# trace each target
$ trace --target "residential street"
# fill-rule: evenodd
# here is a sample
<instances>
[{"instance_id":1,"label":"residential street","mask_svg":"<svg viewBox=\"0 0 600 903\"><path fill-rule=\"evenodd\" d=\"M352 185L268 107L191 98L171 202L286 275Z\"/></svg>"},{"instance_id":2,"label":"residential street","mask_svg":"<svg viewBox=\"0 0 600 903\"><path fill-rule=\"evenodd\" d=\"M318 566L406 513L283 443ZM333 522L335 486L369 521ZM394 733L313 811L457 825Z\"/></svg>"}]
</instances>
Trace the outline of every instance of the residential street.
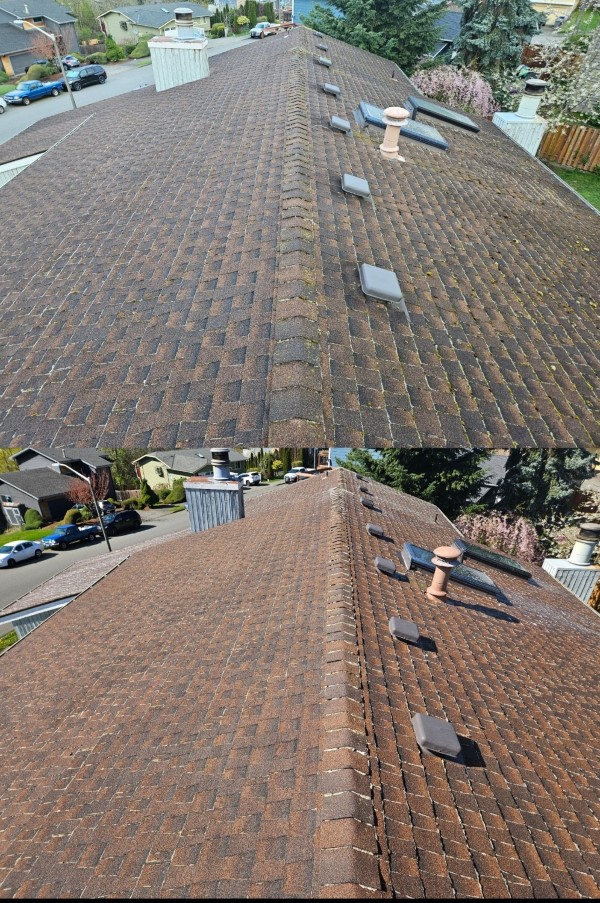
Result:
<instances>
[{"instance_id":1,"label":"residential street","mask_svg":"<svg viewBox=\"0 0 600 903\"><path fill-rule=\"evenodd\" d=\"M92 85L74 94L77 107L84 107L115 96L144 88L154 84L154 76L151 64L141 65L139 60L126 60L118 63L105 65L108 76L107 82L103 85ZM27 107L16 106L8 109L0 118L0 143L9 140L40 120L73 109L67 92L58 97L50 97L39 100ZM235 48L243 44L260 44L260 41L252 40L247 34L214 40L209 40L208 51L209 58Z\"/></svg>"}]
</instances>

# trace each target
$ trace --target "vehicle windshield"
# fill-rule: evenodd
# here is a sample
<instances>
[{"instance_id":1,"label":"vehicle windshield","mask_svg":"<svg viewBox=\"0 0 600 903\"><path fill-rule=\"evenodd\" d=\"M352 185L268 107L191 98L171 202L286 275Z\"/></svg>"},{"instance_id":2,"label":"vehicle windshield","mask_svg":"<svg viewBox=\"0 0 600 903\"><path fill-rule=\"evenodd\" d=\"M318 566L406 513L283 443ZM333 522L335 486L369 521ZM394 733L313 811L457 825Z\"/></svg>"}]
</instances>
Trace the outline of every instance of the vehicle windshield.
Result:
<instances>
[{"instance_id":1,"label":"vehicle windshield","mask_svg":"<svg viewBox=\"0 0 600 903\"><path fill-rule=\"evenodd\" d=\"M75 79L79 77L79 71L73 70L68 70L66 73L67 78L71 79Z\"/></svg>"},{"instance_id":2,"label":"vehicle windshield","mask_svg":"<svg viewBox=\"0 0 600 903\"><path fill-rule=\"evenodd\" d=\"M13 548L9 546L3 546L1 547L0 548L0 554L8 554L12 552Z\"/></svg>"}]
</instances>

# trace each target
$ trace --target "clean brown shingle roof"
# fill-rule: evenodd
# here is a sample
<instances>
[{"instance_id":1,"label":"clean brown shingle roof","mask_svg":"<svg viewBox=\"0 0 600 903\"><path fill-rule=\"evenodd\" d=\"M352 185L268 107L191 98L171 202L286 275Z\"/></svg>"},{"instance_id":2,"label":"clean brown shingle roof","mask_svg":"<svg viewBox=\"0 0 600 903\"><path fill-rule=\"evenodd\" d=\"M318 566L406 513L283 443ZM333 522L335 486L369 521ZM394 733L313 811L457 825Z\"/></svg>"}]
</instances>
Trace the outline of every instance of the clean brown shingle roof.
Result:
<instances>
[{"instance_id":1,"label":"clean brown shingle roof","mask_svg":"<svg viewBox=\"0 0 600 903\"><path fill-rule=\"evenodd\" d=\"M0 279L5 312L0 329L0 444L126 445L171 448L189 445L288 446L481 445L592 445L600 442L597 396L600 217L575 194L489 122L482 121L479 135L431 120L450 142L446 153L403 138L404 165L382 161L378 148L382 132L372 128L346 136L327 127L332 113L349 118L362 99L383 107L404 102L414 89L392 63L328 38L331 71L314 64L315 35L301 26L288 37L277 36L211 59L211 78L157 94L152 87L94 105L92 112L65 114L33 129L29 148L38 151L78 125L68 137L2 189L4 274ZM356 269L362 261L397 272L411 321L398 309L364 298ZM339 177L346 171L369 180L373 201L343 195ZM28 134L2 146L5 159L20 155ZM335 80L343 92L338 100L321 91L322 81Z\"/></svg>"},{"instance_id":2,"label":"clean brown shingle roof","mask_svg":"<svg viewBox=\"0 0 600 903\"><path fill-rule=\"evenodd\" d=\"M597 696L599 619L538 567L529 582L489 568L502 592L498 599L453 583L448 603L431 602L423 595L431 576L412 570L405 581L380 574L373 565L376 554L399 560L399 548L406 539L430 547L450 541L456 532L435 507L341 470L250 499L247 519L205 533L180 537L132 557L0 658L2 684L0 890L3 895L112 896L393 896L597 896L600 892L600 722ZM409 719L418 711L450 720L463 741L463 758L455 762L420 753ZM414 647L392 639L386 623L391 615L415 620L425 641ZM367 488L376 508L370 512L360 504L359 485ZM383 525L387 539L366 534L367 520Z\"/></svg>"}]
</instances>

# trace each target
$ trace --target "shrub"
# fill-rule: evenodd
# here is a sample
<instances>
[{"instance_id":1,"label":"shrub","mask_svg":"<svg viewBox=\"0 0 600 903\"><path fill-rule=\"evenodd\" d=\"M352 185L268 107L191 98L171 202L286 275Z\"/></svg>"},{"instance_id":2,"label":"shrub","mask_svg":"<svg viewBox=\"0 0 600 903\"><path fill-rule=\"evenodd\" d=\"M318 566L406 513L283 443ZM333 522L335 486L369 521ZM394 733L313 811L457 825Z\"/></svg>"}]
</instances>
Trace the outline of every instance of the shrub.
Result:
<instances>
[{"instance_id":1,"label":"shrub","mask_svg":"<svg viewBox=\"0 0 600 903\"><path fill-rule=\"evenodd\" d=\"M25 529L38 529L44 525L44 521L40 513L34 509L25 509L24 520Z\"/></svg>"},{"instance_id":2,"label":"shrub","mask_svg":"<svg viewBox=\"0 0 600 903\"><path fill-rule=\"evenodd\" d=\"M535 528L531 522L522 517L516 518L495 513L483 515L468 514L462 515L455 521L456 525L469 540L518 557L529 562L539 563L543 560L544 554Z\"/></svg>"},{"instance_id":3,"label":"shrub","mask_svg":"<svg viewBox=\"0 0 600 903\"><path fill-rule=\"evenodd\" d=\"M125 41L126 42L121 42L120 46L121 46L126 56L129 57L130 55L135 49L137 45L136 43L132 43Z\"/></svg>"},{"instance_id":4,"label":"shrub","mask_svg":"<svg viewBox=\"0 0 600 903\"><path fill-rule=\"evenodd\" d=\"M107 55L102 52L96 52L98 53L93 53L86 57L85 62L88 63L103 64L107 62Z\"/></svg>"},{"instance_id":5,"label":"shrub","mask_svg":"<svg viewBox=\"0 0 600 903\"><path fill-rule=\"evenodd\" d=\"M39 64L35 64L30 66L26 73L19 81L32 80L40 80L46 73L47 67L43 65Z\"/></svg>"},{"instance_id":6,"label":"shrub","mask_svg":"<svg viewBox=\"0 0 600 903\"><path fill-rule=\"evenodd\" d=\"M150 56L150 53L148 45L148 38L144 39L141 39L135 47L135 48L129 55L129 59L140 59L145 58Z\"/></svg>"},{"instance_id":7,"label":"shrub","mask_svg":"<svg viewBox=\"0 0 600 903\"><path fill-rule=\"evenodd\" d=\"M70 525L79 523L82 519L82 512L78 509L69 509L65 514L62 523L66 525Z\"/></svg>"},{"instance_id":8,"label":"shrub","mask_svg":"<svg viewBox=\"0 0 600 903\"><path fill-rule=\"evenodd\" d=\"M123 48L119 46L111 36L106 36L105 45L107 61L114 62L125 58L125 52Z\"/></svg>"},{"instance_id":9,"label":"shrub","mask_svg":"<svg viewBox=\"0 0 600 903\"><path fill-rule=\"evenodd\" d=\"M172 504L179 504L185 502L185 491L183 485L183 477L174 481L172 489L166 499L166 501Z\"/></svg>"},{"instance_id":10,"label":"shrub","mask_svg":"<svg viewBox=\"0 0 600 903\"><path fill-rule=\"evenodd\" d=\"M411 79L416 88L428 97L477 115L484 116L490 118L497 109L490 84L477 72L463 67L445 66L440 66L432 69L418 70Z\"/></svg>"},{"instance_id":11,"label":"shrub","mask_svg":"<svg viewBox=\"0 0 600 903\"><path fill-rule=\"evenodd\" d=\"M124 500L122 505L123 509L128 510L134 509L137 510L144 507L138 498L130 498L125 500Z\"/></svg>"},{"instance_id":12,"label":"shrub","mask_svg":"<svg viewBox=\"0 0 600 903\"><path fill-rule=\"evenodd\" d=\"M157 490L160 501L165 501L168 497L171 491L169 487L162 487Z\"/></svg>"},{"instance_id":13,"label":"shrub","mask_svg":"<svg viewBox=\"0 0 600 903\"><path fill-rule=\"evenodd\" d=\"M225 24L218 22L211 27L210 34L215 38L223 37L225 33Z\"/></svg>"},{"instance_id":14,"label":"shrub","mask_svg":"<svg viewBox=\"0 0 600 903\"><path fill-rule=\"evenodd\" d=\"M242 15L237 17L237 25L241 27L247 27L249 24L249 20L247 16Z\"/></svg>"},{"instance_id":15,"label":"shrub","mask_svg":"<svg viewBox=\"0 0 600 903\"><path fill-rule=\"evenodd\" d=\"M140 502L143 507L153 507L158 503L159 499L155 491L151 488L146 480L142 480L140 487Z\"/></svg>"},{"instance_id":16,"label":"shrub","mask_svg":"<svg viewBox=\"0 0 600 903\"><path fill-rule=\"evenodd\" d=\"M267 17L265 16L261 16L257 18L257 23L267 22L269 21Z\"/></svg>"},{"instance_id":17,"label":"shrub","mask_svg":"<svg viewBox=\"0 0 600 903\"><path fill-rule=\"evenodd\" d=\"M0 84L6 84L9 80L9 76L4 72L0 71Z\"/></svg>"}]
</instances>

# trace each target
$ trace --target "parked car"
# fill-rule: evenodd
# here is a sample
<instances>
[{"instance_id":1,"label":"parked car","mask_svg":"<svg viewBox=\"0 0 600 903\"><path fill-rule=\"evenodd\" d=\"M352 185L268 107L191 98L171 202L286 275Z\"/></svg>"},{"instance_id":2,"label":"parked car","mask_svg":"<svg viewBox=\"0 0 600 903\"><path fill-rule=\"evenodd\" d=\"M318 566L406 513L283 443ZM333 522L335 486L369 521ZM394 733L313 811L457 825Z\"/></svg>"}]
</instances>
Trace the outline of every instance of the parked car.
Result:
<instances>
[{"instance_id":1,"label":"parked car","mask_svg":"<svg viewBox=\"0 0 600 903\"><path fill-rule=\"evenodd\" d=\"M61 58L61 61L65 69L73 69L78 68L82 65L80 61L73 55L67 55Z\"/></svg>"},{"instance_id":2,"label":"parked car","mask_svg":"<svg viewBox=\"0 0 600 903\"><path fill-rule=\"evenodd\" d=\"M58 96L63 91L63 81L58 81L48 82L44 83L38 80L29 80L17 84L14 89L4 95L4 100L9 104L16 104L29 105L31 101L47 96Z\"/></svg>"},{"instance_id":3,"label":"parked car","mask_svg":"<svg viewBox=\"0 0 600 903\"><path fill-rule=\"evenodd\" d=\"M65 73L72 91L77 91L92 84L101 84L105 83L107 76L106 72L102 66L95 64L83 66L79 68L69 70ZM68 90L64 79L62 83L64 90Z\"/></svg>"},{"instance_id":4,"label":"parked car","mask_svg":"<svg viewBox=\"0 0 600 903\"><path fill-rule=\"evenodd\" d=\"M264 37L269 34L274 33L274 27L271 23L267 22L263 22L261 23L257 23L250 31L250 38L259 38Z\"/></svg>"},{"instance_id":5,"label":"parked car","mask_svg":"<svg viewBox=\"0 0 600 903\"><path fill-rule=\"evenodd\" d=\"M255 471L251 471L242 474L241 476L243 484L248 486L257 485L261 484L261 476L260 472Z\"/></svg>"},{"instance_id":6,"label":"parked car","mask_svg":"<svg viewBox=\"0 0 600 903\"><path fill-rule=\"evenodd\" d=\"M298 474L307 472L305 467L292 467L284 476L284 483L291 483L296 482L299 478Z\"/></svg>"},{"instance_id":7,"label":"parked car","mask_svg":"<svg viewBox=\"0 0 600 903\"><path fill-rule=\"evenodd\" d=\"M0 114L4 113L7 108L7 104L5 100L1 97L0 98Z\"/></svg>"},{"instance_id":8,"label":"parked car","mask_svg":"<svg viewBox=\"0 0 600 903\"><path fill-rule=\"evenodd\" d=\"M102 522L107 535L113 535L130 530L134 530L140 527L142 522L140 514L134 509L108 514L102 517Z\"/></svg>"},{"instance_id":9,"label":"parked car","mask_svg":"<svg viewBox=\"0 0 600 903\"><path fill-rule=\"evenodd\" d=\"M43 545L47 548L58 548L65 551L69 545L97 539L102 535L99 526L93 525L80 527L74 524L70 525L60 525L49 535L43 538Z\"/></svg>"},{"instance_id":10,"label":"parked car","mask_svg":"<svg viewBox=\"0 0 600 903\"><path fill-rule=\"evenodd\" d=\"M111 502L105 499L98 502L101 513L107 514L112 513L116 511L116 506Z\"/></svg>"},{"instance_id":11,"label":"parked car","mask_svg":"<svg viewBox=\"0 0 600 903\"><path fill-rule=\"evenodd\" d=\"M48 65L50 61L48 59L44 59L40 58L35 60L28 66L26 71L28 71L35 65L40 65L44 66Z\"/></svg>"},{"instance_id":12,"label":"parked car","mask_svg":"<svg viewBox=\"0 0 600 903\"><path fill-rule=\"evenodd\" d=\"M39 558L42 556L44 549L42 542L36 541L19 541L4 544L0 548L0 567L13 567L19 562L33 558Z\"/></svg>"}]
</instances>

